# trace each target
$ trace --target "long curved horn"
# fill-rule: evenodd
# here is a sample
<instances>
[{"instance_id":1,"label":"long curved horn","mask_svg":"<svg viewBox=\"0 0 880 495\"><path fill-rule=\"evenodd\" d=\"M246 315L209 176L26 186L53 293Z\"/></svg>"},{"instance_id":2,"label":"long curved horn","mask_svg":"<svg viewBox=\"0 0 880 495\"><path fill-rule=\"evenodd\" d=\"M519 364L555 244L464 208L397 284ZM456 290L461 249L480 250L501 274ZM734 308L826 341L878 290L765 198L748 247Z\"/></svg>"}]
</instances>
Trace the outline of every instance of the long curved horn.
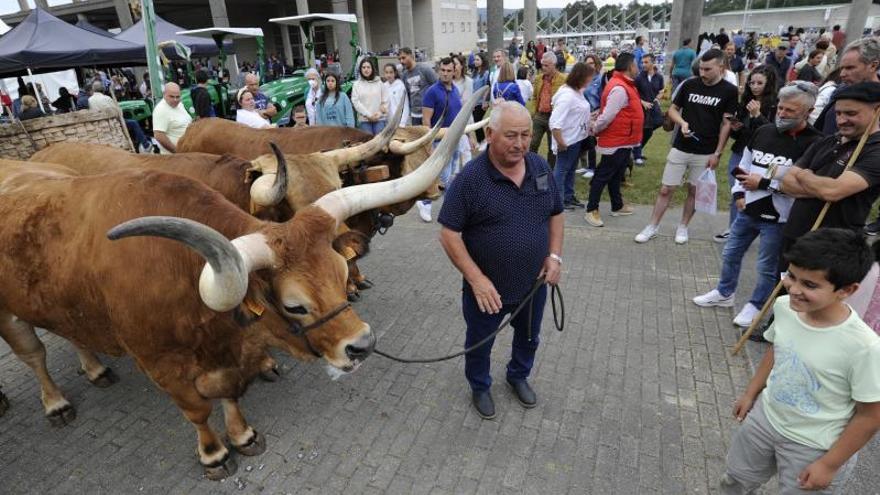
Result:
<instances>
[{"instance_id":1,"label":"long curved horn","mask_svg":"<svg viewBox=\"0 0 880 495\"><path fill-rule=\"evenodd\" d=\"M262 206L273 206L278 204L286 198L288 183L288 173L285 156L275 143L271 142L269 143L276 158L277 166L275 174L265 173L260 177L255 180L250 189L251 198L255 204Z\"/></svg>"},{"instance_id":2,"label":"long curved horn","mask_svg":"<svg viewBox=\"0 0 880 495\"><path fill-rule=\"evenodd\" d=\"M353 163L366 159L386 149L391 141L401 119L403 108L403 99L407 95L402 96L395 113L382 132L367 142L355 146L322 152L323 155L331 160L341 172L347 165Z\"/></svg>"},{"instance_id":3,"label":"long curved horn","mask_svg":"<svg viewBox=\"0 0 880 495\"><path fill-rule=\"evenodd\" d=\"M409 142L401 142L394 140L389 144L389 149L393 154L400 155L407 155L412 153L434 140L437 135L441 132L441 127L443 122L441 118L434 127L428 132L416 140Z\"/></svg>"},{"instance_id":4,"label":"long curved horn","mask_svg":"<svg viewBox=\"0 0 880 495\"><path fill-rule=\"evenodd\" d=\"M490 118L488 117L479 122L472 124L468 125L465 129L465 134L469 134L485 127L489 124ZM442 139L445 135L446 128L441 130L436 139Z\"/></svg>"},{"instance_id":5,"label":"long curved horn","mask_svg":"<svg viewBox=\"0 0 880 495\"><path fill-rule=\"evenodd\" d=\"M273 265L274 256L262 234L250 234L231 241L215 230L201 223L184 218L163 216L149 216L129 220L112 228L106 235L111 241L134 236L156 236L178 241L197 251L207 262L202 271L199 282L199 291L202 301L211 309L220 312L228 311L240 304L246 295L248 284L248 274L252 271Z\"/></svg>"},{"instance_id":6,"label":"long curved horn","mask_svg":"<svg viewBox=\"0 0 880 495\"><path fill-rule=\"evenodd\" d=\"M413 172L403 177L391 181L367 184L343 188L324 195L314 203L336 219L338 224L351 216L370 209L411 199L426 190L439 174L452 157L470 117L470 112L460 110L442 141L427 160ZM483 87L474 93L462 108L471 108L488 92L488 87Z\"/></svg>"}]
</instances>

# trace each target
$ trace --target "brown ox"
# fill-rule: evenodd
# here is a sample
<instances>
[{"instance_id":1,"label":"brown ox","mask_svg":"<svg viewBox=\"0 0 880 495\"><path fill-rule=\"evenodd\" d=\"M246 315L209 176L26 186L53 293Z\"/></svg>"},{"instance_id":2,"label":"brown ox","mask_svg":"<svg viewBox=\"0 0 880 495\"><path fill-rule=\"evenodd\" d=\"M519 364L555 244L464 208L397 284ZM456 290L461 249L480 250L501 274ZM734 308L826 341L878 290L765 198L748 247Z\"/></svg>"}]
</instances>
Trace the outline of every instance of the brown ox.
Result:
<instances>
[{"instance_id":1,"label":"brown ox","mask_svg":"<svg viewBox=\"0 0 880 495\"><path fill-rule=\"evenodd\" d=\"M230 453L208 424L214 398L222 400L227 434L234 448L245 455L259 454L266 447L263 439L245 421L237 401L258 369L256 362L267 344L278 347L299 358L322 357L334 368L350 373L371 353L375 340L367 324L360 320L345 300L342 290L346 277L346 264L331 246L339 222L361 211L416 195L434 179L453 153L468 118L462 114L432 157L418 171L396 181L341 189L325 195L283 224L253 218L202 183L179 175L150 170L130 170L78 178L55 171L40 173L32 163L17 165L31 170L0 178L0 278L0 332L18 355L36 338L32 326L40 325L91 351L132 356L138 365L174 401L197 430L199 458L210 478L226 477L235 470ZM245 321L258 317L264 332L242 330ZM106 240L133 236L159 236L167 239L137 238L114 242ZM286 183L286 167L280 167L276 181ZM477 92L469 105L484 95L484 90Z\"/></svg>"}]
</instances>

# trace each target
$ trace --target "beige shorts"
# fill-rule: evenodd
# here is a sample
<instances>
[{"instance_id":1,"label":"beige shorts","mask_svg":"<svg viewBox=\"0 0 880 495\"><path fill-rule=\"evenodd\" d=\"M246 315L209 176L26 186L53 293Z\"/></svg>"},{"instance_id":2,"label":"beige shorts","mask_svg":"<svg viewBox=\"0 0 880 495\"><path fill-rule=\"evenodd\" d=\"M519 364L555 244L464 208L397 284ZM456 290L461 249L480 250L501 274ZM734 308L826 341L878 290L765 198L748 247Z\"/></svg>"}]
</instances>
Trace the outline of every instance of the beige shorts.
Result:
<instances>
[{"instance_id":1,"label":"beige shorts","mask_svg":"<svg viewBox=\"0 0 880 495\"><path fill-rule=\"evenodd\" d=\"M671 186L681 186L686 173L688 173L688 181L692 184L696 184L699 177L705 169L708 161L712 154L703 155L684 152L673 147L669 152L661 181L662 185Z\"/></svg>"}]
</instances>

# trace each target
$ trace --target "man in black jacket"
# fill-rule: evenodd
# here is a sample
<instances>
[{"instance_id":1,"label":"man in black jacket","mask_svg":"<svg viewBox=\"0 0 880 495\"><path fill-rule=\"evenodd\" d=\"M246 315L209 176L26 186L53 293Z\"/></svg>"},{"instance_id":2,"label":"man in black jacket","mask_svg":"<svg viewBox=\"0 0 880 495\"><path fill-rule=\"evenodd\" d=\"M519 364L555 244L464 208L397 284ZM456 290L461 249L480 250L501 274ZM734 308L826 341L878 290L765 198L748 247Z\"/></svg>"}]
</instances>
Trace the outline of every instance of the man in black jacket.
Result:
<instances>
[{"instance_id":1,"label":"man in black jacket","mask_svg":"<svg viewBox=\"0 0 880 495\"><path fill-rule=\"evenodd\" d=\"M639 166L644 166L645 160L642 151L651 137L655 128L662 124L662 112L658 98L664 87L664 78L654 65L655 59L653 54L647 53L642 58L643 69L634 80L640 96L641 102L645 115L641 145L633 148L634 163Z\"/></svg>"},{"instance_id":2,"label":"man in black jacket","mask_svg":"<svg viewBox=\"0 0 880 495\"><path fill-rule=\"evenodd\" d=\"M195 74L197 85L191 92L191 97L196 114L198 118L214 117L216 114L207 88L208 76L207 70L199 69Z\"/></svg>"}]
</instances>

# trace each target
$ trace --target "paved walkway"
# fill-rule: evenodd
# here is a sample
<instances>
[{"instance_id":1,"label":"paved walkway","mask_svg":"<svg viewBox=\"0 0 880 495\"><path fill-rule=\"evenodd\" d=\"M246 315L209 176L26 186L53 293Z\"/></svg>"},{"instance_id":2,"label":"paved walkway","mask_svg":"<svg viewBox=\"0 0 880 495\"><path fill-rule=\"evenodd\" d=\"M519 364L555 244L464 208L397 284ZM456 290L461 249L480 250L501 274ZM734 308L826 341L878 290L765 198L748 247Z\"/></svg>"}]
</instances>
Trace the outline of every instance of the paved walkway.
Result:
<instances>
[{"instance_id":1,"label":"paved walkway","mask_svg":"<svg viewBox=\"0 0 880 495\"><path fill-rule=\"evenodd\" d=\"M496 343L493 366L498 419L483 422L471 410L461 360L431 365L398 365L375 355L354 374L332 383L320 364L304 365L281 356L285 377L277 383L255 382L242 402L249 421L268 438L268 451L257 458L238 457L240 468L234 478L219 482L203 480L195 458L195 433L168 398L157 391L127 358L107 360L123 379L110 389L96 389L77 373L77 360L70 346L56 336L43 334L49 350L50 370L79 412L74 424L54 430L42 416L35 378L0 342L0 384L13 405L0 422L0 493L23 493L443 493L648 494L715 493L732 427L731 404L751 376L748 356L729 356L736 337L730 310L699 309L688 301L718 280L719 249L710 239L725 217L697 218L689 245L675 247L671 238L675 218L669 216L660 237L644 247L631 241L648 216L648 208L639 208L635 217L609 220L606 229L588 228L579 214L569 213L565 245L564 288L568 313L565 333L553 331L548 315L533 380L541 405L529 411L520 407L503 385L503 365L510 350L509 335ZM408 356L431 356L458 350L463 340L459 278L437 243L438 224L421 224L412 214L399 220L387 236L378 238L363 268L376 284L355 307L379 335L382 350ZM877 441L860 461L857 477L847 493L879 493ZM222 424L218 407L212 421L219 428Z\"/></svg>"}]
</instances>

